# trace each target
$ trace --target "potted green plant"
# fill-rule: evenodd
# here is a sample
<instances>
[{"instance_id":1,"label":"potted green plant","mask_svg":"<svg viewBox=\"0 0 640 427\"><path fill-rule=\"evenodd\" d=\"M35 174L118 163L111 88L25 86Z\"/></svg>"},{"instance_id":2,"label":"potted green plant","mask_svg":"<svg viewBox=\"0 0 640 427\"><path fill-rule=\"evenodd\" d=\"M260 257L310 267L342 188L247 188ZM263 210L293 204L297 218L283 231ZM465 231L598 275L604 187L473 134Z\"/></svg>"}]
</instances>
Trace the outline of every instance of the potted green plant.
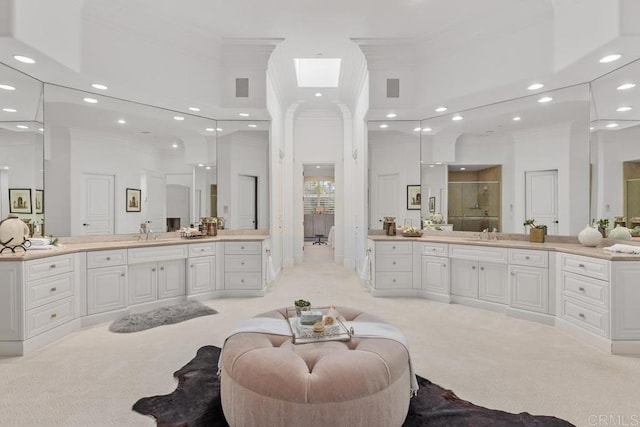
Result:
<instances>
[{"instance_id":1,"label":"potted green plant","mask_svg":"<svg viewBox=\"0 0 640 427\"><path fill-rule=\"evenodd\" d=\"M602 218L596 221L596 222L598 230L603 235L601 236L606 237L607 231L609 224L609 219L607 218Z\"/></svg>"},{"instance_id":2,"label":"potted green plant","mask_svg":"<svg viewBox=\"0 0 640 427\"><path fill-rule=\"evenodd\" d=\"M535 219L526 219L523 225L526 227L530 227L529 238L530 242L540 243L544 243L545 236L547 231L547 226L543 225L535 224Z\"/></svg>"},{"instance_id":3,"label":"potted green plant","mask_svg":"<svg viewBox=\"0 0 640 427\"><path fill-rule=\"evenodd\" d=\"M301 311L306 311L310 310L311 303L308 301L301 299L294 301L294 305L298 316L300 315Z\"/></svg>"}]
</instances>

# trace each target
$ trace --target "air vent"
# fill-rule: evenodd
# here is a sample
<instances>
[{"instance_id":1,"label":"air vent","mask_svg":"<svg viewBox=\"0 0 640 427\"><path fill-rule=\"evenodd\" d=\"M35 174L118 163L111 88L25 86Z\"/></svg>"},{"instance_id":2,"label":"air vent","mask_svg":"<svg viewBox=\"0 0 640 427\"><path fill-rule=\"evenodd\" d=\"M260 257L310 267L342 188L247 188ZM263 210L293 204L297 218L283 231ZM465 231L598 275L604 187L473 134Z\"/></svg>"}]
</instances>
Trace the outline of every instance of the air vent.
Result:
<instances>
[{"instance_id":1,"label":"air vent","mask_svg":"<svg viewBox=\"0 0 640 427\"><path fill-rule=\"evenodd\" d=\"M238 98L245 98L249 97L249 79L247 78L236 78L236 95L234 95Z\"/></svg>"},{"instance_id":2,"label":"air vent","mask_svg":"<svg viewBox=\"0 0 640 427\"><path fill-rule=\"evenodd\" d=\"M399 79L395 78L391 79L387 79L387 98L399 98Z\"/></svg>"}]
</instances>

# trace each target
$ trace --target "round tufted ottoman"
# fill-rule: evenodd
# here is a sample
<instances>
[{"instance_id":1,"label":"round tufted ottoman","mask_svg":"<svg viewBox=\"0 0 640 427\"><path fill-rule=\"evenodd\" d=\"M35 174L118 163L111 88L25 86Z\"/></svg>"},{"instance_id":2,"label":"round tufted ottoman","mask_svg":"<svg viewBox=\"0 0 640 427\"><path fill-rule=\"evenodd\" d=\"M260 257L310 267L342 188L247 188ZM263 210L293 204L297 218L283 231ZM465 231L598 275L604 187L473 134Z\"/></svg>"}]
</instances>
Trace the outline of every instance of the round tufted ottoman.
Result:
<instances>
[{"instance_id":1,"label":"round tufted ottoman","mask_svg":"<svg viewBox=\"0 0 640 427\"><path fill-rule=\"evenodd\" d=\"M231 336L225 341L221 361L222 369L220 377L222 406L227 421L231 427L286 426L324 427L347 426L374 426L389 427L402 425L408 411L410 395L410 379L409 356L404 345L394 340L378 338L353 338L348 342L331 341L294 345L290 336L241 331ZM353 309L337 307L346 321L387 323L372 314ZM280 318L286 322L286 309L261 314L255 318ZM357 335L357 322L354 326Z\"/></svg>"}]
</instances>

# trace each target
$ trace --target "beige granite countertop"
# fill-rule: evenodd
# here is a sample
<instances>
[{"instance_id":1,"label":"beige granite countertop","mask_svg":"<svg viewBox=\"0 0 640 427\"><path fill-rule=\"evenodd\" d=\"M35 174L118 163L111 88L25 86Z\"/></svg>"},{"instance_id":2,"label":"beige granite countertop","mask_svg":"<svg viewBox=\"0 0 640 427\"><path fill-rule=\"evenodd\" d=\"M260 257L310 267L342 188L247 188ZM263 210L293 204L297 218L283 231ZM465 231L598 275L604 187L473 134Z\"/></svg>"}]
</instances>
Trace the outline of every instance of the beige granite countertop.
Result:
<instances>
[{"instance_id":1,"label":"beige granite countertop","mask_svg":"<svg viewBox=\"0 0 640 427\"><path fill-rule=\"evenodd\" d=\"M125 249L160 246L216 242L239 241L262 241L268 239L269 235L247 234L227 234L214 237L196 238L182 238L176 237L164 238L160 238L156 240L120 240L102 241L96 240L73 242L64 242L53 248L49 249L28 249L26 252L21 249L16 249L16 253L12 253L9 249L5 250L0 256L0 261L25 261L72 253L119 249Z\"/></svg>"},{"instance_id":2,"label":"beige granite countertop","mask_svg":"<svg viewBox=\"0 0 640 427\"><path fill-rule=\"evenodd\" d=\"M367 237L374 241L414 241L469 245L541 250L553 251L599 258L614 261L640 261L640 255L627 254L623 253L614 253L606 251L603 248L617 243L638 245L633 242L605 240L597 247L587 247L577 243L577 239L567 238L562 238L563 241L548 241L544 243L532 243L527 240L508 240L504 239L492 240L479 240L475 237L467 237L425 234L421 237L405 237L399 234L395 236L387 236L383 234L372 234ZM570 240L576 240L576 243L571 242Z\"/></svg>"}]
</instances>

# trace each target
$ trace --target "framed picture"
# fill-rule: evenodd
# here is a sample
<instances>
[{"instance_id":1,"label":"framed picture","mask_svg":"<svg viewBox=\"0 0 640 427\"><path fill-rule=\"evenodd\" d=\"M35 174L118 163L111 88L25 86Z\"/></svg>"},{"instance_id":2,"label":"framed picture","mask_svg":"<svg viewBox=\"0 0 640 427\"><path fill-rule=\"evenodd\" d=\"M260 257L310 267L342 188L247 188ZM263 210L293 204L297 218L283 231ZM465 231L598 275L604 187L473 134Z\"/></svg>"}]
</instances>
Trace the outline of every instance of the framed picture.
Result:
<instances>
[{"instance_id":1,"label":"framed picture","mask_svg":"<svg viewBox=\"0 0 640 427\"><path fill-rule=\"evenodd\" d=\"M34 209L34 213L37 214L43 214L44 212L44 192L45 191L36 189L35 192Z\"/></svg>"},{"instance_id":2,"label":"framed picture","mask_svg":"<svg viewBox=\"0 0 640 427\"><path fill-rule=\"evenodd\" d=\"M31 189L9 189L9 204L10 208L9 212L13 213L32 214L31 197Z\"/></svg>"},{"instance_id":3,"label":"framed picture","mask_svg":"<svg viewBox=\"0 0 640 427\"><path fill-rule=\"evenodd\" d=\"M421 206L421 185L407 185L407 210L420 210Z\"/></svg>"},{"instance_id":4,"label":"framed picture","mask_svg":"<svg viewBox=\"0 0 640 427\"><path fill-rule=\"evenodd\" d=\"M431 213L435 213L435 207L436 197L430 197L429 200L429 212Z\"/></svg>"},{"instance_id":5,"label":"framed picture","mask_svg":"<svg viewBox=\"0 0 640 427\"><path fill-rule=\"evenodd\" d=\"M126 212L141 212L141 189L126 188Z\"/></svg>"}]
</instances>

